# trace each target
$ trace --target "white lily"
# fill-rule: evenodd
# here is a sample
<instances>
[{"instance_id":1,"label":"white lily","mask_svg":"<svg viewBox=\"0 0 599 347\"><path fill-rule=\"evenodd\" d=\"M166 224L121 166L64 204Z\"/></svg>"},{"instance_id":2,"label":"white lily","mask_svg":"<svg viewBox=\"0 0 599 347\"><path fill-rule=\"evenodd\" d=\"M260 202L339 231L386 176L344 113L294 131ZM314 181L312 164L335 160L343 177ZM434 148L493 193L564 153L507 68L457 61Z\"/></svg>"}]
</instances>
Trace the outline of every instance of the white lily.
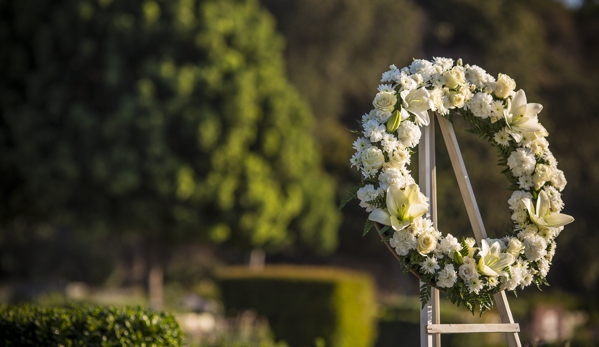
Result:
<instances>
[{"instance_id":1,"label":"white lily","mask_svg":"<svg viewBox=\"0 0 599 347\"><path fill-rule=\"evenodd\" d=\"M388 187L386 201L387 211L380 209L376 209L371 212L369 216L370 220L386 225L390 225L394 230L398 231L403 229L410 225L412 221L421 216L428 211L428 203L426 197L420 193L418 186L415 184L410 184L403 191L397 184L393 184Z\"/></svg>"},{"instance_id":2,"label":"white lily","mask_svg":"<svg viewBox=\"0 0 599 347\"><path fill-rule=\"evenodd\" d=\"M550 200L545 191L540 191L537 199L536 208L529 197L522 200L528 211L531 221L541 230L545 230L549 228L555 228L566 225L574 221L574 217L564 214L550 211Z\"/></svg>"},{"instance_id":3,"label":"white lily","mask_svg":"<svg viewBox=\"0 0 599 347\"><path fill-rule=\"evenodd\" d=\"M546 133L545 129L538 121L538 114L543 108L541 104L533 103L528 104L524 90L520 90L514 94L513 100L508 101L508 106L504 114L508 128L507 131L513 137L516 142L520 142L522 139L522 133L538 133L536 132Z\"/></svg>"},{"instance_id":4,"label":"white lily","mask_svg":"<svg viewBox=\"0 0 599 347\"><path fill-rule=\"evenodd\" d=\"M400 92L400 95L403 101L402 104L402 108L415 116L415 123L419 126L428 126L429 122L430 122L428 112L432 105L429 92L424 87L419 89L405 90Z\"/></svg>"},{"instance_id":5,"label":"white lily","mask_svg":"<svg viewBox=\"0 0 599 347\"><path fill-rule=\"evenodd\" d=\"M507 273L504 269L512 264L516 259L514 256L508 253L501 253L500 249L501 247L498 241L493 242L490 247L487 240L482 240L480 254L481 257L478 263L478 271L482 274L493 277L503 276L507 276Z\"/></svg>"}]
</instances>

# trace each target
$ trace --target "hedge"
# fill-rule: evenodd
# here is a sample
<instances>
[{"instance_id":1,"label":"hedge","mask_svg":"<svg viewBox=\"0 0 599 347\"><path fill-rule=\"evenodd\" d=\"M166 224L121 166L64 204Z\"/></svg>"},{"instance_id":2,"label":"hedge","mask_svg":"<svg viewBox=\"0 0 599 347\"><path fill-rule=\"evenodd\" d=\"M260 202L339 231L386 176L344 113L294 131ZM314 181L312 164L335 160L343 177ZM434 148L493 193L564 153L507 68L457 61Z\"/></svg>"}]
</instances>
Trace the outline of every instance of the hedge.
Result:
<instances>
[{"instance_id":1,"label":"hedge","mask_svg":"<svg viewBox=\"0 0 599 347\"><path fill-rule=\"evenodd\" d=\"M0 346L81 346L92 347L99 346L103 347L112 346L183 346L183 336L178 324L172 315L144 310L140 308L68 307L45 308L27 305L21 306L0 306Z\"/></svg>"},{"instance_id":2,"label":"hedge","mask_svg":"<svg viewBox=\"0 0 599 347\"><path fill-rule=\"evenodd\" d=\"M313 346L317 338L324 339L327 347L365 347L373 345L375 336L375 286L370 276L357 272L335 268L287 266L267 266L263 270L251 271L246 267L229 267L220 273L220 287L223 302L229 313L253 308L257 313L267 317L276 340L285 340L291 347L302 346Z\"/></svg>"}]
</instances>

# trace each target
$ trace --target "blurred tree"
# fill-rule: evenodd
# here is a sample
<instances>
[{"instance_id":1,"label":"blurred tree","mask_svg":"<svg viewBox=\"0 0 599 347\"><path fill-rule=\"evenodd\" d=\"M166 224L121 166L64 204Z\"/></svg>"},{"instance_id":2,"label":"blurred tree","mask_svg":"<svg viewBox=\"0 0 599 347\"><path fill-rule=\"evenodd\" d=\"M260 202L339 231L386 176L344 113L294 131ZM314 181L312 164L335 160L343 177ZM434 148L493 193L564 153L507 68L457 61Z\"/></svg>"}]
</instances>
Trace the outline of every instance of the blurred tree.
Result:
<instances>
[{"instance_id":1,"label":"blurred tree","mask_svg":"<svg viewBox=\"0 0 599 347\"><path fill-rule=\"evenodd\" d=\"M0 231L7 234L18 219L32 224L46 222L79 230L142 236L150 263L150 276L160 282L164 248L180 242L204 241L278 250L298 242L321 253L334 250L339 216L335 209L333 181L322 171L310 130L314 125L308 108L284 77L283 40L274 32L274 20L252 0L214 0L144 1L28 0L0 2L0 178Z\"/></svg>"},{"instance_id":2,"label":"blurred tree","mask_svg":"<svg viewBox=\"0 0 599 347\"><path fill-rule=\"evenodd\" d=\"M319 123L315 132L327 171L333 175L338 184L338 200L360 180L358 173L349 167L349 160L353 154L352 143L356 137L347 130L356 128L356 120L371 109L372 98L376 93L381 75L391 64L406 65L415 57L421 56L423 13L411 0L330 0L326 1L310 0L260 0L263 5L272 12L276 20L277 28L285 37L287 43L285 54L289 79L307 100ZM381 254L380 242L373 234L364 239L360 237L366 215L357 204L350 204L345 208L340 241L342 249L353 256L368 253L367 248L373 254Z\"/></svg>"}]
</instances>

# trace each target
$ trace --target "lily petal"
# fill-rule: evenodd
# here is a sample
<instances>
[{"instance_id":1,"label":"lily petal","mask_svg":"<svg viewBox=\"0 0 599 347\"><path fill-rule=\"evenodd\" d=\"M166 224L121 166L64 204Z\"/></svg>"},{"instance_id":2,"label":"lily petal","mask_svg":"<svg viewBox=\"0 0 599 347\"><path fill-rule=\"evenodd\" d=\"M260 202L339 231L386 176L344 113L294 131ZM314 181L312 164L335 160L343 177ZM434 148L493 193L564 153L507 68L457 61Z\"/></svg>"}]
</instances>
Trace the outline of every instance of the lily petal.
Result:
<instances>
[{"instance_id":1,"label":"lily petal","mask_svg":"<svg viewBox=\"0 0 599 347\"><path fill-rule=\"evenodd\" d=\"M404 192L400 189L398 185L392 183L387 190L387 196L386 200L387 208L390 214L397 216L402 216L402 211L409 203L409 199Z\"/></svg>"},{"instance_id":2,"label":"lily petal","mask_svg":"<svg viewBox=\"0 0 599 347\"><path fill-rule=\"evenodd\" d=\"M543 219L546 221L548 227L558 227L566 225L573 222L574 220L575 219L571 216L565 214L557 213L552 213L547 216Z\"/></svg>"},{"instance_id":3,"label":"lily petal","mask_svg":"<svg viewBox=\"0 0 599 347\"><path fill-rule=\"evenodd\" d=\"M541 191L539 194L537 202L536 211L536 215L542 218L543 218L549 214L550 210L550 200L545 191Z\"/></svg>"},{"instance_id":4,"label":"lily petal","mask_svg":"<svg viewBox=\"0 0 599 347\"><path fill-rule=\"evenodd\" d=\"M370 214L368 218L373 221L384 225L391 225L391 222L390 215L388 212L381 209L374 209Z\"/></svg>"}]
</instances>

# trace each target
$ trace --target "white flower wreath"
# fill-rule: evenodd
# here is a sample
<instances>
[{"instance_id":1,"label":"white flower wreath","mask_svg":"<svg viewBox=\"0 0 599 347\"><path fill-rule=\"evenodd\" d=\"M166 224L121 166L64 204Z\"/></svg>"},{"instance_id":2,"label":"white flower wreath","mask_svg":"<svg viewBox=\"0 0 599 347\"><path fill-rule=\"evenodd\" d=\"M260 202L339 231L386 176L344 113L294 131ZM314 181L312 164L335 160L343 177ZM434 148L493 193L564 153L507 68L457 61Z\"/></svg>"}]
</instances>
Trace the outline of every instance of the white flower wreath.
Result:
<instances>
[{"instance_id":1,"label":"white flower wreath","mask_svg":"<svg viewBox=\"0 0 599 347\"><path fill-rule=\"evenodd\" d=\"M408 67L398 69L393 65L384 73L373 103L374 109L362 117L359 138L352 144L356 151L351 160L351 166L357 168L363 176L363 184L351 190L341 206L356 197L369 214L365 227L366 234L376 222L384 226L378 231L408 271L412 272L425 283L421 288L420 297L423 305L430 299L430 285L443 290L451 301L458 305L463 304L472 312L479 305L481 313L493 306L492 295L503 290L515 291L517 287L523 288L534 282L538 286L547 285L546 276L556 249L555 239L566 225L575 220L570 216L560 213L564 206L561 196L566 180L549 148L546 129L539 123L537 114L543 109L539 103L528 103L524 91L515 91L516 81L501 73L496 80L479 66L464 65L447 58L434 58L434 61L416 60ZM422 194L406 166L421 136L420 127L429 125L429 111L437 113L450 120L453 115L460 115L474 127L469 131L490 141L500 154L499 164L507 167L503 172L510 182L513 193L508 202L512 215L513 231L499 239L485 239L477 246L473 238L458 239L450 234L443 236L425 215L428 210L428 199Z\"/></svg>"}]
</instances>

